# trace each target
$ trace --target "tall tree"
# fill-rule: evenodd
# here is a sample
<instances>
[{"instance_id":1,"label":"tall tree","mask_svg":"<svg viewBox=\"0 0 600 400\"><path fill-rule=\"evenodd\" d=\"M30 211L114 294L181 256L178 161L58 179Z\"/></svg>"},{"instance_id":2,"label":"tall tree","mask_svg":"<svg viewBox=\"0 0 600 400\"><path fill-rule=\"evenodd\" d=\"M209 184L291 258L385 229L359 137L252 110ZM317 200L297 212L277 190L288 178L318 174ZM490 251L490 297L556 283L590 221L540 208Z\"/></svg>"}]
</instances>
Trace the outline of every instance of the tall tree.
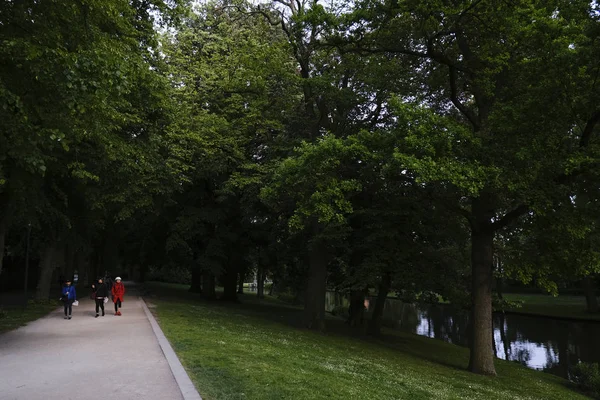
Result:
<instances>
[{"instance_id":1,"label":"tall tree","mask_svg":"<svg viewBox=\"0 0 600 400\"><path fill-rule=\"evenodd\" d=\"M152 70L153 49L157 45L154 29L155 18L168 20L176 15L179 1L171 2L169 7L162 1L129 2L111 1L66 2L59 7L51 2L4 2L0 7L0 39L4 44L0 50L3 62L0 68L0 96L1 106L0 151L0 247L16 205L29 207L29 218L43 222L40 228L52 232L71 230L73 214L70 200L75 200L84 193L91 195L94 190L87 190L101 181L104 185L115 173L116 158L127 166L119 171L148 171L148 159L155 159L156 151L148 152L150 139L156 131L146 117L156 111L153 92L160 87ZM103 193L104 198L86 198L86 206L78 211L102 208L112 193L111 202L124 204L117 213L107 209L110 218L123 218L142 201L147 203L149 196L139 196L140 192L128 197L123 188L133 191L142 187L139 174L128 174L128 183Z\"/></svg>"},{"instance_id":2,"label":"tall tree","mask_svg":"<svg viewBox=\"0 0 600 400\"><path fill-rule=\"evenodd\" d=\"M408 2L358 2L356 13L339 43L349 51L384 54L413 66L413 74L397 77L414 85L409 92L401 93L396 107L399 129L410 128L403 147L397 153L422 182L439 182L453 201L450 206L468 221L471 230L472 298L472 335L469 368L472 372L495 375L492 346L492 272L494 235L530 211L545 211L547 199L597 162L598 156L594 137L600 118L597 83L598 64L591 61L598 56L599 16L596 3L585 1L522 1L507 3L502 1Z\"/></svg>"},{"instance_id":3,"label":"tall tree","mask_svg":"<svg viewBox=\"0 0 600 400\"><path fill-rule=\"evenodd\" d=\"M293 69L285 40L280 29L270 26L262 16L252 14L248 2L213 2L202 6L185 20L185 26L174 35L165 38L164 47L169 73L174 84L178 106L178 121L169 132L170 148L169 164L180 172L183 194L176 199L185 208L172 227L172 238L178 238L182 248L187 247L193 255L193 276L199 277L202 270L212 279L217 275L225 286L225 297L235 301L237 277L244 268L246 251L252 246L246 239L258 221L263 220L262 209L256 196L277 146L276 139L283 130L282 119L288 115L292 96L286 95L295 89Z\"/></svg>"},{"instance_id":4,"label":"tall tree","mask_svg":"<svg viewBox=\"0 0 600 400\"><path fill-rule=\"evenodd\" d=\"M381 121L384 109L382 105L385 101L388 90L382 83L384 74L372 74L379 64L375 62L365 69L365 58L352 54L341 55L334 47L323 45L326 38L335 31L337 22L333 15L338 12L339 5L334 2L324 5L317 1L304 2L288 1L276 1L255 7L254 12L263 15L270 24L281 27L290 46L291 54L295 60L301 94L301 104L287 126L288 143L299 145L300 140L308 143L317 142L327 134L337 137L344 137L358 132L361 128L374 126ZM331 227L317 210L309 225L302 228L304 239L309 242L307 260L308 268L305 295L304 326L321 329L324 323L323 316L327 271L329 262L327 236L345 235L342 231L334 234L330 231ZM279 173L293 162L287 159L279 171L275 173L273 187L276 192L283 193L276 188L281 184ZM309 191L295 196L298 211L307 207L305 196L311 196ZM317 190L318 186L305 186L303 181L298 190ZM332 144L330 140L322 142L325 146ZM287 157L293 154L288 147ZM298 221L288 221L293 225Z\"/></svg>"}]
</instances>

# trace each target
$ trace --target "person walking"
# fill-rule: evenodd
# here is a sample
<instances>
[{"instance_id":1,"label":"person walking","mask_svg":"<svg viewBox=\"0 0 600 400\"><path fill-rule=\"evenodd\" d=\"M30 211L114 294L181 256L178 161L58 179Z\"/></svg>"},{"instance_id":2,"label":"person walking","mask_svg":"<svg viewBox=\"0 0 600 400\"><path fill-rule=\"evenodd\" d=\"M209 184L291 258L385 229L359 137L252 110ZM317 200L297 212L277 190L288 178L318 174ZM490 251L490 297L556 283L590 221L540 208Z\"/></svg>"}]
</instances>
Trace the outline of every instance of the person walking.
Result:
<instances>
[{"instance_id":1,"label":"person walking","mask_svg":"<svg viewBox=\"0 0 600 400\"><path fill-rule=\"evenodd\" d=\"M121 281L121 277L116 277L111 291L115 309L115 315L120 316L122 315L119 309L121 308L123 299L125 293L125 289L124 285Z\"/></svg>"},{"instance_id":2,"label":"person walking","mask_svg":"<svg viewBox=\"0 0 600 400\"><path fill-rule=\"evenodd\" d=\"M95 318L99 317L99 310L102 309L102 316L105 316L105 311L104 306L105 300L108 296L108 289L102 278L98 278L98 282L92 285L92 289L95 293L96 313Z\"/></svg>"},{"instance_id":3,"label":"person walking","mask_svg":"<svg viewBox=\"0 0 600 400\"><path fill-rule=\"evenodd\" d=\"M76 292L75 288L72 284L71 279L67 278L64 283L61 294L61 300L63 301L64 309L64 319L72 319L72 308L73 304L76 299Z\"/></svg>"}]
</instances>

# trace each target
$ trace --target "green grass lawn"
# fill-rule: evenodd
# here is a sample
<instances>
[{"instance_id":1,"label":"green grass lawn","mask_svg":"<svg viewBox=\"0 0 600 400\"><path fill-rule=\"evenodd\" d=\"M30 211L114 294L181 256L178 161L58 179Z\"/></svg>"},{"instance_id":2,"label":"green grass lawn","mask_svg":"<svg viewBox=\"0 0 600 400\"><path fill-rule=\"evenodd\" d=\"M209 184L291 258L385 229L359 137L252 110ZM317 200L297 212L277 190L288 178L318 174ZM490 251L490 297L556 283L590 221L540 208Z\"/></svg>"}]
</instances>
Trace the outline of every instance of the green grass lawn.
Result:
<instances>
[{"instance_id":1,"label":"green grass lawn","mask_svg":"<svg viewBox=\"0 0 600 400\"><path fill-rule=\"evenodd\" d=\"M367 339L350 331L342 321L335 319L328 320L328 333L324 334L300 329L296 326L300 311L297 307L290 307L273 299L259 302L253 294L243 295L241 304L202 301L197 295L187 293L185 286L150 283L146 285L149 294L147 298L164 331L202 396L205 400L254 399L509 399L582 399L586 397L572 390L566 381L552 375L527 369L515 363L497 361L498 377L493 378L475 375L464 370L469 360L466 349L439 341L400 332L388 332L379 340Z\"/></svg>"},{"instance_id":2,"label":"green grass lawn","mask_svg":"<svg viewBox=\"0 0 600 400\"><path fill-rule=\"evenodd\" d=\"M38 319L46 315L60 306L59 302L56 300L49 300L47 301L30 301L24 309L21 307L14 307L4 308L0 310L0 333L15 329L37 319Z\"/></svg>"},{"instance_id":3,"label":"green grass lawn","mask_svg":"<svg viewBox=\"0 0 600 400\"><path fill-rule=\"evenodd\" d=\"M584 296L574 296L560 295L556 297L542 294L504 294L504 299L512 301L523 301L523 307L513 310L517 312L556 317L562 317L593 320L600 320L600 314L591 314L586 311L586 304Z\"/></svg>"},{"instance_id":4,"label":"green grass lawn","mask_svg":"<svg viewBox=\"0 0 600 400\"><path fill-rule=\"evenodd\" d=\"M26 308L17 306L0 308L0 333L12 330L25 325L29 322L36 320L46 315L57 308L62 307L62 303L58 299L61 293L53 293L55 298L47 300L29 300ZM80 286L76 286L78 299L89 297L90 289Z\"/></svg>"}]
</instances>

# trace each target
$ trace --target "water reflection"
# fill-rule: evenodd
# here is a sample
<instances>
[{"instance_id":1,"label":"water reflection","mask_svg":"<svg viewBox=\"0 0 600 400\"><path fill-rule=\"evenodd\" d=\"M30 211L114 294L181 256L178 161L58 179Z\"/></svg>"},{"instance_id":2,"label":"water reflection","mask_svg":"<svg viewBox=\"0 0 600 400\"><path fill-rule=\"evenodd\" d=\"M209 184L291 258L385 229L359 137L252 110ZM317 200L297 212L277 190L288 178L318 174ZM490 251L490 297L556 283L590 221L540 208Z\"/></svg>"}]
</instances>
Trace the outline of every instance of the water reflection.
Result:
<instances>
[{"instance_id":1,"label":"water reflection","mask_svg":"<svg viewBox=\"0 0 600 400\"><path fill-rule=\"evenodd\" d=\"M542 370L564 377L568 377L569 368L580 361L593 362L600 362L600 322L576 322L557 319L498 313L493 316L495 353L498 358L518 362L530 368ZM393 299L387 299L384 310L384 325L463 346L468 346L468 313L445 306L421 306L409 304ZM328 307L341 306L340 298L333 298L333 293L328 299Z\"/></svg>"}]
</instances>

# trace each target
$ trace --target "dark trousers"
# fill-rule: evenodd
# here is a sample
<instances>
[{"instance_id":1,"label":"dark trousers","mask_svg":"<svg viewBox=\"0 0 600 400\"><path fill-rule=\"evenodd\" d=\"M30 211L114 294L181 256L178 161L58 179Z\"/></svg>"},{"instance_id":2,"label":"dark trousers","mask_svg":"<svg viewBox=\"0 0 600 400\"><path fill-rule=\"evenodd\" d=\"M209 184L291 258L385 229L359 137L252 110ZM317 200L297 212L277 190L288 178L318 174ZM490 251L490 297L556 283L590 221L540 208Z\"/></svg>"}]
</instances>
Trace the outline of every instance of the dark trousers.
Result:
<instances>
[{"instance_id":1,"label":"dark trousers","mask_svg":"<svg viewBox=\"0 0 600 400\"><path fill-rule=\"evenodd\" d=\"M117 300L114 304L115 308L115 312L117 312L119 307L120 309L121 307L121 300Z\"/></svg>"},{"instance_id":2,"label":"dark trousers","mask_svg":"<svg viewBox=\"0 0 600 400\"><path fill-rule=\"evenodd\" d=\"M64 306L64 312L65 316L69 315L69 317L72 313L72 307L74 300L70 299L66 299L68 300L63 300Z\"/></svg>"},{"instance_id":3,"label":"dark trousers","mask_svg":"<svg viewBox=\"0 0 600 400\"><path fill-rule=\"evenodd\" d=\"M95 299L96 303L96 314L98 314L100 308L102 311L103 316L105 312L104 309L104 298L97 298Z\"/></svg>"}]
</instances>

